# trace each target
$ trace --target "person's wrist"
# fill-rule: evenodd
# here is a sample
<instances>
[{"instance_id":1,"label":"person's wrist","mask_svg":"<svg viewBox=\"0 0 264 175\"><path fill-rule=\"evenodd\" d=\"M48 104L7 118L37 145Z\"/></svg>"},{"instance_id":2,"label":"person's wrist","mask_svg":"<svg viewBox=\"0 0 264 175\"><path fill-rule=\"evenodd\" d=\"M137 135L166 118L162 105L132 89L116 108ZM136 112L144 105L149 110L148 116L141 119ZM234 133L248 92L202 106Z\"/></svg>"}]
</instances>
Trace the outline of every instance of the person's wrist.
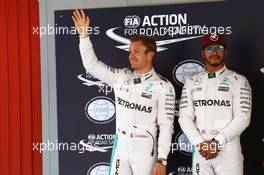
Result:
<instances>
[{"instance_id":1,"label":"person's wrist","mask_svg":"<svg viewBox=\"0 0 264 175\"><path fill-rule=\"evenodd\" d=\"M163 158L158 158L157 160L157 164L158 163L164 166L167 166L167 160Z\"/></svg>"},{"instance_id":2,"label":"person's wrist","mask_svg":"<svg viewBox=\"0 0 264 175\"><path fill-rule=\"evenodd\" d=\"M79 38L82 39L84 39L88 37L88 34L79 34Z\"/></svg>"}]
</instances>

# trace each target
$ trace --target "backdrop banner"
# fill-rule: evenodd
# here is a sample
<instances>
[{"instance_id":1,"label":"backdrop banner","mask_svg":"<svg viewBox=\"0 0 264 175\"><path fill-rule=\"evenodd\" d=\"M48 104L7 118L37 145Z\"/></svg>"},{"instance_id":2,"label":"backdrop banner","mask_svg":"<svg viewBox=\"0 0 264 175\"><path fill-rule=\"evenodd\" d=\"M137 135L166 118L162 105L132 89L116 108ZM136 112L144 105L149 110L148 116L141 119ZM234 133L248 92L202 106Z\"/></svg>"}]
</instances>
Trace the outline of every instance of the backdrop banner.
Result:
<instances>
[{"instance_id":1,"label":"backdrop banner","mask_svg":"<svg viewBox=\"0 0 264 175\"><path fill-rule=\"evenodd\" d=\"M226 60L227 67L246 76L251 84L253 92L253 107L251 124L241 136L241 140L244 157L244 175L256 175L263 171L263 117L261 113L264 84L264 59L263 32L264 24L260 17L259 12L264 11L256 4L251 4L239 1L224 1L224 2L155 6L120 8L90 9L85 10L91 21L91 26L88 30L98 59L113 67L129 67L128 53L129 45L129 38L134 34L142 34L152 36L158 44L158 53L154 63L155 70L172 82L175 88L177 107L175 119L175 128L168 162L167 175L192 175L191 165L192 161L191 148L187 138L182 132L178 123L178 105L184 81L187 76L203 70L203 60L200 55L201 47L201 37L205 34L215 32L226 35L228 46L228 54ZM59 170L61 175L107 175L109 170L109 163L114 140L115 128L115 112L114 93L111 87L87 73L83 67L79 51L79 39L77 35L71 18L73 10L55 11L55 28L49 30L56 34L56 68L57 90L58 122L58 141L57 145L59 150Z\"/></svg>"}]
</instances>

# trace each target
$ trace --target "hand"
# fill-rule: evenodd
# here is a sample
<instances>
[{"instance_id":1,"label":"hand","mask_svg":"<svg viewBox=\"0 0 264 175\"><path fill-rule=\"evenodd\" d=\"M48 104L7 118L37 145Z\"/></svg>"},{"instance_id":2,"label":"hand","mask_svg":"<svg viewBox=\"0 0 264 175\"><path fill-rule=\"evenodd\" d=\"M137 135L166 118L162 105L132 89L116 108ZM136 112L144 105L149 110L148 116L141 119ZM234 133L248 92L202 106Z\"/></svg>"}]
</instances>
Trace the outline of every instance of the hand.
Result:
<instances>
[{"instance_id":1,"label":"hand","mask_svg":"<svg viewBox=\"0 0 264 175\"><path fill-rule=\"evenodd\" d=\"M152 171L152 175L165 175L166 173L166 166L165 166L160 163L156 163Z\"/></svg>"},{"instance_id":2,"label":"hand","mask_svg":"<svg viewBox=\"0 0 264 175\"><path fill-rule=\"evenodd\" d=\"M73 19L75 27L78 32L80 36L80 37L85 38L89 35L87 33L86 31L87 29L90 25L90 20L88 16L85 16L85 14L83 10L81 9L82 10L75 9L75 11L73 13L72 19Z\"/></svg>"},{"instance_id":3,"label":"hand","mask_svg":"<svg viewBox=\"0 0 264 175\"><path fill-rule=\"evenodd\" d=\"M211 141L205 141L197 145L199 147L199 151L201 155L202 156L207 160L216 158L218 154L219 150L218 151L217 146L215 142L210 140Z\"/></svg>"}]
</instances>

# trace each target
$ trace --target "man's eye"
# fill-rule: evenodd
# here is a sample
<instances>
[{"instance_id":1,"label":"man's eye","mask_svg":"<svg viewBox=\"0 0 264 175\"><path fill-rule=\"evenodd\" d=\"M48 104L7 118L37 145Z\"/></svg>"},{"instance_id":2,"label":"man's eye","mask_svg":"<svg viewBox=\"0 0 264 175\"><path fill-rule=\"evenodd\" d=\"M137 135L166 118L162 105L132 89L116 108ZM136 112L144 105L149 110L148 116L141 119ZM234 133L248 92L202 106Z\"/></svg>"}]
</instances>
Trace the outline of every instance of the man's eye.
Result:
<instances>
[{"instance_id":1,"label":"man's eye","mask_svg":"<svg viewBox=\"0 0 264 175\"><path fill-rule=\"evenodd\" d=\"M206 51L211 53L212 52L212 48L207 48Z\"/></svg>"}]
</instances>

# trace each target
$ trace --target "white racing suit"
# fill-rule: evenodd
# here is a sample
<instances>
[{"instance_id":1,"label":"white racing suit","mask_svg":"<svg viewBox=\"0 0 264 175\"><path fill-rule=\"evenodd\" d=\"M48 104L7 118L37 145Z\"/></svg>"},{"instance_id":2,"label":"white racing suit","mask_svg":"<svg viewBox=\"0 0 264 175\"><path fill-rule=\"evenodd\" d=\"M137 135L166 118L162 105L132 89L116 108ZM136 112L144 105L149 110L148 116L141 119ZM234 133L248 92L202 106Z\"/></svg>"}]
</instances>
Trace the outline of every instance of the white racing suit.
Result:
<instances>
[{"instance_id":1,"label":"white racing suit","mask_svg":"<svg viewBox=\"0 0 264 175\"><path fill-rule=\"evenodd\" d=\"M110 174L113 175L150 175L158 157L166 159L171 147L171 139L173 131L173 125L175 110L175 93L172 84L153 70L147 74L139 75L127 68L123 69L118 69L110 67L98 60L94 52L92 44L89 38L80 39L80 51L84 67L90 74L106 83L110 86L114 88L116 108L116 134L114 147L112 151ZM159 129L159 135L157 135Z\"/></svg>"},{"instance_id":2,"label":"white racing suit","mask_svg":"<svg viewBox=\"0 0 264 175\"><path fill-rule=\"evenodd\" d=\"M228 69L224 66L222 69L214 73L208 73L204 71L192 76L187 79L183 88L180 106L180 115L179 122L182 129L187 136L189 140L193 145L197 145L201 142L215 138L223 148L223 150L219 152L216 158L209 160L207 160L200 155L199 151L193 149L193 175L242 175L243 173L243 156L241 150L240 139L240 135L250 123L251 109L251 88L246 78Z\"/></svg>"}]
</instances>

